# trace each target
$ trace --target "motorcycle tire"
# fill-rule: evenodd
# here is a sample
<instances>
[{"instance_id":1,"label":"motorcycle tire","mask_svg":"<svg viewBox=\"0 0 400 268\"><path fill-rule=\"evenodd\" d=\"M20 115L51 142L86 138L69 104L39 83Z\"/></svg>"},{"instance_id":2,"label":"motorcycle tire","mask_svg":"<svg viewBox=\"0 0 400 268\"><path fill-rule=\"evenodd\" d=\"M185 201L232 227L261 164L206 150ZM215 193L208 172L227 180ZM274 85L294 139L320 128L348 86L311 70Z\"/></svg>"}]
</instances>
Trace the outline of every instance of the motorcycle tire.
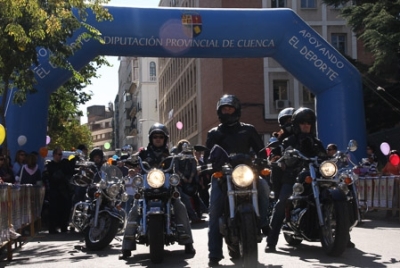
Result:
<instances>
[{"instance_id":1,"label":"motorcycle tire","mask_svg":"<svg viewBox=\"0 0 400 268\"><path fill-rule=\"evenodd\" d=\"M101 250L108 246L115 237L118 231L119 221L118 219L113 217L107 213L101 213L98 217L98 227L89 227L85 234L85 240L86 248L94 251Z\"/></svg>"},{"instance_id":2,"label":"motorcycle tire","mask_svg":"<svg viewBox=\"0 0 400 268\"><path fill-rule=\"evenodd\" d=\"M327 255L336 257L341 255L345 250L350 237L349 234L349 213L347 203L344 201L331 201L333 202L324 203L321 208L323 216L324 222L324 226L321 226L320 235L322 247Z\"/></svg>"},{"instance_id":3,"label":"motorcycle tire","mask_svg":"<svg viewBox=\"0 0 400 268\"><path fill-rule=\"evenodd\" d=\"M242 266L247 268L248 267L257 267L258 263L258 258L257 227L255 215L251 213L242 213L240 216L240 236L239 247L240 253L242 260Z\"/></svg>"},{"instance_id":4,"label":"motorcycle tire","mask_svg":"<svg viewBox=\"0 0 400 268\"><path fill-rule=\"evenodd\" d=\"M151 262L155 264L160 263L163 261L164 255L164 222L163 215L152 215L149 220L148 225L148 238L150 254L150 258Z\"/></svg>"},{"instance_id":5,"label":"motorcycle tire","mask_svg":"<svg viewBox=\"0 0 400 268\"><path fill-rule=\"evenodd\" d=\"M301 239L297 239L292 236L289 234L284 233L284 236L285 240L288 244L288 245L292 246L296 246L302 243L303 240Z\"/></svg>"}]
</instances>

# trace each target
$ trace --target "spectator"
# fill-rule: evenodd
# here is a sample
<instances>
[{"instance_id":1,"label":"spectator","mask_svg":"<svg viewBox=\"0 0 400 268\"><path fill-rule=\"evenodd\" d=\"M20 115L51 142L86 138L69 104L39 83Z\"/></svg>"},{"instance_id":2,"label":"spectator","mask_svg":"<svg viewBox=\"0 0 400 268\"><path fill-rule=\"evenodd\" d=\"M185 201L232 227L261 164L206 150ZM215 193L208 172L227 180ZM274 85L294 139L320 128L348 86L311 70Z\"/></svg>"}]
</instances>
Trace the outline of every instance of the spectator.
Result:
<instances>
[{"instance_id":1,"label":"spectator","mask_svg":"<svg viewBox=\"0 0 400 268\"><path fill-rule=\"evenodd\" d=\"M125 210L128 214L133 205L134 199L134 195L135 195L137 191L137 187L133 187L133 179L136 174L138 174L138 169L131 168L128 172L128 176L125 178L125 182L126 192L128 195L128 199L125 204Z\"/></svg>"},{"instance_id":2,"label":"spectator","mask_svg":"<svg viewBox=\"0 0 400 268\"><path fill-rule=\"evenodd\" d=\"M13 172L16 179L17 180L18 180L17 175L19 178L21 171L22 167L25 163L26 165L26 152L23 150L18 150L15 156L15 158L13 166Z\"/></svg>"},{"instance_id":3,"label":"spectator","mask_svg":"<svg viewBox=\"0 0 400 268\"><path fill-rule=\"evenodd\" d=\"M129 168L125 166L125 165L124 161L120 160L118 160L117 163L117 167L121 170L123 177L129 176L128 175Z\"/></svg>"},{"instance_id":4,"label":"spectator","mask_svg":"<svg viewBox=\"0 0 400 268\"><path fill-rule=\"evenodd\" d=\"M83 151L82 152L85 157L86 160L88 157L88 148L85 146L87 145L81 144L79 146L78 144L77 150Z\"/></svg>"},{"instance_id":5,"label":"spectator","mask_svg":"<svg viewBox=\"0 0 400 268\"><path fill-rule=\"evenodd\" d=\"M43 180L49 187L49 233L54 234L58 233L57 227L60 227L62 232L67 232L71 203L71 193L69 179L72 175L74 171L74 165L68 159L62 159L63 153L61 148L57 148L53 150L53 160L47 164L44 171Z\"/></svg>"},{"instance_id":6,"label":"spectator","mask_svg":"<svg viewBox=\"0 0 400 268\"><path fill-rule=\"evenodd\" d=\"M15 177L11 168L10 167L9 163L7 163L7 159L6 156L2 155L0 155L0 183L14 183L15 181Z\"/></svg>"},{"instance_id":7,"label":"spectator","mask_svg":"<svg viewBox=\"0 0 400 268\"><path fill-rule=\"evenodd\" d=\"M37 156L33 153L31 153L27 155L26 160L26 164L22 167L19 180L21 184L23 184L42 185L41 171L40 170L37 163Z\"/></svg>"}]
</instances>

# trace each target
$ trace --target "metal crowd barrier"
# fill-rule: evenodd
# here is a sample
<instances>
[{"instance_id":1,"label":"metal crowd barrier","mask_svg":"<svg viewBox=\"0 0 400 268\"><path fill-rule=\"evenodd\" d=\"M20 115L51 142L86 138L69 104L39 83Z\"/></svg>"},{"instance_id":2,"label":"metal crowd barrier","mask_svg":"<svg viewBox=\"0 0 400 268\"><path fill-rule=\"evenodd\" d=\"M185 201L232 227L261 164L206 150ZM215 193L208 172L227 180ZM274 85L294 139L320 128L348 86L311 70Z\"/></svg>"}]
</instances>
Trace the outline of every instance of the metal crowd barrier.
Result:
<instances>
[{"instance_id":1,"label":"metal crowd barrier","mask_svg":"<svg viewBox=\"0 0 400 268\"><path fill-rule=\"evenodd\" d=\"M31 235L35 234L35 222L41 218L41 214L45 193L45 189L43 186L23 185L1 184L0 187L0 247L4 247L7 246L7 259L12 260L12 244L15 243L15 247L17 247L18 241L13 234L14 231L19 232L23 230L23 228L28 227ZM40 228L40 221L38 221L38 228Z\"/></svg>"},{"instance_id":2,"label":"metal crowd barrier","mask_svg":"<svg viewBox=\"0 0 400 268\"><path fill-rule=\"evenodd\" d=\"M400 180L400 176L384 176L380 175L374 176L359 176L359 180L357 181L357 185L359 196L359 200L367 205L369 209L377 209L399 211L400 209L400 200L399 196L400 188L399 182Z\"/></svg>"}]
</instances>

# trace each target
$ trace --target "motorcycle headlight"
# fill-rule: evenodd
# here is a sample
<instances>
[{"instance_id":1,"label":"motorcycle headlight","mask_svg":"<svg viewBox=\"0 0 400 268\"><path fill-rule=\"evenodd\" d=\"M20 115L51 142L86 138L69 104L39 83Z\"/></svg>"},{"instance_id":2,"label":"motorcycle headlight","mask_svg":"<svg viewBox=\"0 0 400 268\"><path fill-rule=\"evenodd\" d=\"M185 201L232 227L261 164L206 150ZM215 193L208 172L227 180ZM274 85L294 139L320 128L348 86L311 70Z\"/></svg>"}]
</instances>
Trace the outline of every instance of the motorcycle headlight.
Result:
<instances>
[{"instance_id":1,"label":"motorcycle headlight","mask_svg":"<svg viewBox=\"0 0 400 268\"><path fill-rule=\"evenodd\" d=\"M180 182L180 177L176 174L172 174L169 179L170 185L175 186L177 186Z\"/></svg>"},{"instance_id":2,"label":"motorcycle headlight","mask_svg":"<svg viewBox=\"0 0 400 268\"><path fill-rule=\"evenodd\" d=\"M107 193L111 198L112 196L112 198L117 196L120 190L120 187L116 184L112 184L112 185L108 187L107 192Z\"/></svg>"},{"instance_id":3,"label":"motorcycle headlight","mask_svg":"<svg viewBox=\"0 0 400 268\"><path fill-rule=\"evenodd\" d=\"M99 186L102 190L103 189L107 188L107 182L106 181L102 179L101 181L100 179Z\"/></svg>"},{"instance_id":4,"label":"motorcycle headlight","mask_svg":"<svg viewBox=\"0 0 400 268\"><path fill-rule=\"evenodd\" d=\"M123 202L127 202L129 198L128 194L124 192L124 193L121 194L121 201Z\"/></svg>"},{"instance_id":5,"label":"motorcycle headlight","mask_svg":"<svg viewBox=\"0 0 400 268\"><path fill-rule=\"evenodd\" d=\"M139 188L143 187L143 177L140 175L136 175L135 177L134 175L133 182L133 187Z\"/></svg>"},{"instance_id":6,"label":"motorcycle headlight","mask_svg":"<svg viewBox=\"0 0 400 268\"><path fill-rule=\"evenodd\" d=\"M301 194L304 192L304 185L303 187L302 183L295 183L293 186L293 193L300 195Z\"/></svg>"},{"instance_id":7,"label":"motorcycle headlight","mask_svg":"<svg viewBox=\"0 0 400 268\"><path fill-rule=\"evenodd\" d=\"M241 187L246 187L252 184L252 183L254 179L254 174L252 170L249 166L243 164L241 165L236 166L232 173L233 182L236 186Z\"/></svg>"},{"instance_id":8,"label":"motorcycle headlight","mask_svg":"<svg viewBox=\"0 0 400 268\"><path fill-rule=\"evenodd\" d=\"M337 171L337 167L335 163L331 161L323 161L325 162L321 163L320 168L319 167L320 172L323 177L332 177L336 175Z\"/></svg>"},{"instance_id":9,"label":"motorcycle headlight","mask_svg":"<svg viewBox=\"0 0 400 268\"><path fill-rule=\"evenodd\" d=\"M153 169L148 173L147 178L148 184L153 188L159 188L164 185L165 181L165 176L163 172L159 170L155 169Z\"/></svg>"}]
</instances>

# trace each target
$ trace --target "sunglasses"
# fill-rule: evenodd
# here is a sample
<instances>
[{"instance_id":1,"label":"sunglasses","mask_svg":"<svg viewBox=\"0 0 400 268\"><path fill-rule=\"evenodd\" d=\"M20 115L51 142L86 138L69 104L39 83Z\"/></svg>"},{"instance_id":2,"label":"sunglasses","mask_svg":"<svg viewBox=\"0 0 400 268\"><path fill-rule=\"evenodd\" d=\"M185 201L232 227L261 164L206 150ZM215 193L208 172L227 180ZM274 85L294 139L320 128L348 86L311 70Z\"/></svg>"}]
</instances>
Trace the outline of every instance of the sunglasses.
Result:
<instances>
[{"instance_id":1,"label":"sunglasses","mask_svg":"<svg viewBox=\"0 0 400 268\"><path fill-rule=\"evenodd\" d=\"M162 135L153 135L152 138L155 139L164 139L164 136Z\"/></svg>"},{"instance_id":2,"label":"sunglasses","mask_svg":"<svg viewBox=\"0 0 400 268\"><path fill-rule=\"evenodd\" d=\"M333 151L335 149L327 149L327 151Z\"/></svg>"},{"instance_id":3,"label":"sunglasses","mask_svg":"<svg viewBox=\"0 0 400 268\"><path fill-rule=\"evenodd\" d=\"M300 122L299 124L303 124L304 126L304 124L311 125L311 123L306 121L302 121L304 122Z\"/></svg>"},{"instance_id":4,"label":"sunglasses","mask_svg":"<svg viewBox=\"0 0 400 268\"><path fill-rule=\"evenodd\" d=\"M22 153L18 155L22 156L26 156L26 154Z\"/></svg>"}]
</instances>

